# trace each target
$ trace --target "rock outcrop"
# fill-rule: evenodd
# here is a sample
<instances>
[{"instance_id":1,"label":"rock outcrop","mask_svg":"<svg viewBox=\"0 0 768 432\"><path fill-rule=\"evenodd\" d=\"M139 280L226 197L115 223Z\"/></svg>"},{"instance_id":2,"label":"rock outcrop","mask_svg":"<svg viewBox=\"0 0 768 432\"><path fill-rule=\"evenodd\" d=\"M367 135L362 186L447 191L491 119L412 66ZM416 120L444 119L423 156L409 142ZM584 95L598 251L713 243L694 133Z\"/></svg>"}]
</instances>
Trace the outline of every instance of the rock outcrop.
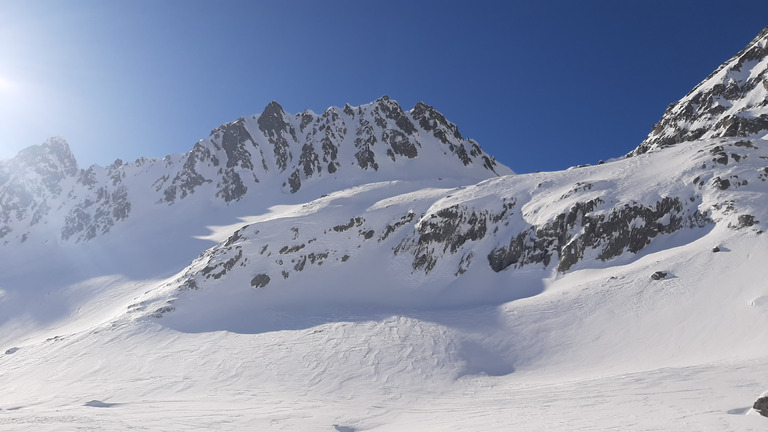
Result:
<instances>
[{"instance_id":1,"label":"rock outcrop","mask_svg":"<svg viewBox=\"0 0 768 432\"><path fill-rule=\"evenodd\" d=\"M763 416L768 417L768 396L764 396L766 397L761 397L757 399L757 400L753 405L753 409Z\"/></svg>"},{"instance_id":2,"label":"rock outcrop","mask_svg":"<svg viewBox=\"0 0 768 432\"><path fill-rule=\"evenodd\" d=\"M757 35L743 50L727 61L680 100L670 105L659 122L654 127L648 136L629 156L639 155L654 149L662 148L686 141L722 137L745 137L760 133L768 134L768 27Z\"/></svg>"}]
</instances>

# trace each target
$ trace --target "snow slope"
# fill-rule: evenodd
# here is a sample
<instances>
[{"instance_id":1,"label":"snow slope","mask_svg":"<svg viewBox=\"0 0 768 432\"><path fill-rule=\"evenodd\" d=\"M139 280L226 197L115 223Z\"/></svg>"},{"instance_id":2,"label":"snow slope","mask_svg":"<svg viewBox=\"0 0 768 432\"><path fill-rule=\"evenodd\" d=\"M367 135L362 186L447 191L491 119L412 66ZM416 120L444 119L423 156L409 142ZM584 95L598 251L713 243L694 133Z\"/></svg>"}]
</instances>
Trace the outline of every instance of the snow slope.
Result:
<instances>
[{"instance_id":1,"label":"snow slope","mask_svg":"<svg viewBox=\"0 0 768 432\"><path fill-rule=\"evenodd\" d=\"M327 167L300 178L301 188L291 191L292 168L279 169L282 145L302 123L302 115L286 118L274 104L260 117L226 125L186 156L166 159L173 175L164 176L160 160L132 165L115 181L105 172L94 174L94 185L126 186L125 202L111 190L102 204L131 203L130 213L93 237L63 234L61 220L82 202L83 179L66 146L53 142L22 155L32 169L5 180L0 202L6 212L8 243L1 248L0 305L0 423L2 430L326 430L330 431L455 430L764 430L768 421L749 408L768 387L768 348L763 330L768 324L768 236L768 143L763 129L641 147L631 157L558 172L497 176L503 167L483 167L482 156L464 165L453 128L423 106L402 114L385 98L366 107L329 110L346 122L378 107L384 126L371 136L395 135L390 129L443 150L425 159L409 158L406 142L396 138L373 155L380 168L371 171L355 156L329 158L351 174L327 177ZM274 175L261 176L240 199L226 200L233 173L257 172L242 161L263 161ZM262 134L268 145L239 138L255 135L261 117L272 121ZM262 159L242 158L238 149L278 149ZM213 152L200 164L206 148L217 150L221 171L213 170ZM715 128L720 120L714 119L696 127ZM314 150L321 161L322 139ZM164 187L150 188L159 177Z\"/></svg>"},{"instance_id":2,"label":"snow slope","mask_svg":"<svg viewBox=\"0 0 768 432\"><path fill-rule=\"evenodd\" d=\"M629 265L579 271L548 280L541 295L494 306L446 309L398 310L376 313L351 309L331 311L254 311L255 318L283 327L249 332L177 330L169 316L159 320L133 320L124 312L102 321L84 309L80 320L93 320L79 329L57 328L14 346L19 350L1 357L4 392L0 397L0 422L7 430L81 428L112 430L142 427L153 430L243 429L334 430L334 425L359 430L397 430L415 427L429 430L763 430L764 418L742 415L765 387L766 355L763 333L754 330L766 325L764 264L768 249L764 236L743 232L735 236L725 228L684 246L649 254ZM647 276L661 264L676 277L654 282ZM717 278L705 270L715 265L719 269ZM210 317L201 312L197 320L210 323ZM722 252L712 253L711 244L720 244Z\"/></svg>"}]
</instances>

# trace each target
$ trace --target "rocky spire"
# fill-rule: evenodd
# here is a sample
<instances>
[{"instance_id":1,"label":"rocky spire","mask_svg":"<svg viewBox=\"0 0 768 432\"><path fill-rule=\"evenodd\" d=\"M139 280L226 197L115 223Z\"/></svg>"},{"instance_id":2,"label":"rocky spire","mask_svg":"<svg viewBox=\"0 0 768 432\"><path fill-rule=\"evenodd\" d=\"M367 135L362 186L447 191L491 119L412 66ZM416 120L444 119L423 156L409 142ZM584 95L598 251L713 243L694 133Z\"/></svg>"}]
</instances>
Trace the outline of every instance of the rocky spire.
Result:
<instances>
[{"instance_id":1,"label":"rocky spire","mask_svg":"<svg viewBox=\"0 0 768 432\"><path fill-rule=\"evenodd\" d=\"M266 107L258 119L258 126L273 148L276 163L280 172L286 171L289 162L294 158L289 148L289 143L286 138L284 132L288 134L296 141L296 133L294 128L285 120L285 113L283 109L276 101L272 101Z\"/></svg>"}]
</instances>

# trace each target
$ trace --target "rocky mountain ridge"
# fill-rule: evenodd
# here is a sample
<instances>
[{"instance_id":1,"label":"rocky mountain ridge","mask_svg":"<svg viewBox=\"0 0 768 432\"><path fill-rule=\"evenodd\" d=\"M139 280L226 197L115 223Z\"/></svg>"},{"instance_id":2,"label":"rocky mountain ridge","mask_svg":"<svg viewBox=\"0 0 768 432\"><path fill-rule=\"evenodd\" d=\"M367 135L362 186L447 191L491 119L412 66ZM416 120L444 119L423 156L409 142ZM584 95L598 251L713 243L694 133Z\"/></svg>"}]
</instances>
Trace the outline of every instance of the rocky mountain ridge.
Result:
<instances>
[{"instance_id":1,"label":"rocky mountain ridge","mask_svg":"<svg viewBox=\"0 0 768 432\"><path fill-rule=\"evenodd\" d=\"M162 159L141 158L128 164L118 159L106 167L92 166L86 170L80 169L66 142L60 137L24 150L14 159L0 162L0 243L26 242L31 235L42 242L85 241L109 232L114 225L126 219L140 207L155 207L156 217L162 217L162 207L195 197L216 202L218 206L236 204L255 191L294 194L313 185L320 193L365 182L436 176L456 177L475 181L512 172L484 153L475 141L463 137L456 127L430 106L420 102L411 111L405 111L394 101L385 96L374 102L358 107L330 108L320 115L307 111L295 115L287 114L277 102L270 103L261 114L239 119L216 128L185 155L169 155Z\"/></svg>"},{"instance_id":2,"label":"rocky mountain ridge","mask_svg":"<svg viewBox=\"0 0 768 432\"><path fill-rule=\"evenodd\" d=\"M703 81L696 86L683 98L669 106L660 120L654 127L646 139L627 156L633 156L686 141L720 137L744 137L768 131L768 28L765 28L742 50L719 67Z\"/></svg>"}]
</instances>

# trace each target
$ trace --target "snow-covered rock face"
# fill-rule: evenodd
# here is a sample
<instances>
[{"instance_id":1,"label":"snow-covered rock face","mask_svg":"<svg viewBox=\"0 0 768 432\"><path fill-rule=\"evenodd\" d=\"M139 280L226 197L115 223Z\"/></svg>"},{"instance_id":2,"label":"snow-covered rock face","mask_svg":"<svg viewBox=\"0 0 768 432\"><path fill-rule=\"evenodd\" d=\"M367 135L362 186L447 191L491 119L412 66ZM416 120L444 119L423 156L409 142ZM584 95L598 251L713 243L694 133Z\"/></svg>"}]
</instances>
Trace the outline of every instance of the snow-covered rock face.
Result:
<instances>
[{"instance_id":1,"label":"snow-covered rock face","mask_svg":"<svg viewBox=\"0 0 768 432\"><path fill-rule=\"evenodd\" d=\"M768 146L759 132L768 128L768 81L768 29L679 102L671 106L647 140L627 159L563 171L494 178L473 185L415 190L382 183L340 190L274 217L242 226L217 246L204 252L174 279L147 296L136 309L159 318L175 308L177 298L194 305L192 291L211 291L249 304L247 290L266 292L260 301L279 303L287 298L362 298L361 302L391 301L402 306L418 304L456 304L510 300L532 293L486 288L517 280L517 272L545 278L585 269L596 269L636 261L652 250L692 243L716 231L762 235L768 216L763 202L768 202ZM337 147L330 138L350 133L337 123L343 117L345 127L358 117L353 164L360 170L378 170L385 161L412 158L420 152L419 138L429 134L448 155L469 166L481 165L492 172L496 166L473 142L464 141L457 128L428 106L419 104L407 114L385 97L368 107L328 111L319 118L306 112L298 125L286 119L278 105L270 105L258 127L269 140L279 171L291 173L287 180L291 192L306 180L330 171ZM299 159L286 150L302 133L310 143L320 139L322 145L306 146ZM247 122L232 136L246 137ZM364 281L362 290L346 281ZM650 275L668 275L663 269L655 269ZM385 300L369 300L384 293ZM265 169L274 161L265 157ZM387 131L371 133L377 127Z\"/></svg>"},{"instance_id":2,"label":"snow-covered rock face","mask_svg":"<svg viewBox=\"0 0 768 432\"><path fill-rule=\"evenodd\" d=\"M322 178L337 175L356 175L350 172L400 169L400 161L407 159L418 159L426 170L427 164L443 158L473 169L472 176L488 177L511 172L507 169L499 166L494 159L484 154L474 141L464 139L455 125L449 123L431 107L420 102L411 112L406 112L394 101L385 96L370 104L358 107L330 108L320 115L308 111L294 115L287 114L277 102L270 103L261 115L239 119L213 130L210 137L198 143L187 156L183 169L170 181L161 181L157 185L167 203L185 197L205 183L216 183L217 189L216 196L227 202L240 200L264 178L279 179L283 190L296 194L304 185ZM459 170L441 175L467 175Z\"/></svg>"},{"instance_id":3,"label":"snow-covered rock face","mask_svg":"<svg viewBox=\"0 0 768 432\"><path fill-rule=\"evenodd\" d=\"M199 201L212 201L225 206L255 195L295 194L310 187L316 195L342 188L373 181L449 177L468 183L513 172L484 153L474 141L463 138L456 127L430 106L420 103L411 111L405 111L394 101L385 96L375 102L358 107L330 108L320 115L308 111L295 115L287 114L277 102L270 103L261 114L222 125L198 143L185 155L170 155L161 160L143 158L129 164L118 160L105 168L96 166L81 171L63 138L54 138L42 145L30 147L11 160L0 162L0 241L4 244L24 242L35 236L39 242L85 241L106 233L117 223L128 218L136 208L157 207L150 212L161 218L162 208L195 197Z\"/></svg>"},{"instance_id":4,"label":"snow-covered rock face","mask_svg":"<svg viewBox=\"0 0 768 432\"><path fill-rule=\"evenodd\" d=\"M53 138L40 145L30 147L21 151L14 160L0 162L0 240L14 230L12 227L21 223L29 227L35 226L48 217L54 201L62 195L64 188L68 187L79 171L76 161L65 141L60 138ZM22 234L22 241L27 237Z\"/></svg>"},{"instance_id":5,"label":"snow-covered rock face","mask_svg":"<svg viewBox=\"0 0 768 432\"><path fill-rule=\"evenodd\" d=\"M768 133L768 28L766 28L739 53L727 61L683 98L669 106L663 116L640 146L632 152L629 156L645 153L651 150L693 140L720 137L745 137L760 133Z\"/></svg>"},{"instance_id":6,"label":"snow-covered rock face","mask_svg":"<svg viewBox=\"0 0 768 432\"><path fill-rule=\"evenodd\" d=\"M375 184L339 191L261 221L245 224L216 246L203 253L177 277L144 298L141 310L158 318L175 309L176 298L195 304L197 298L188 291L208 291L249 304L252 289L268 292L260 301L281 303L285 299L302 302L315 295L329 302L359 301L374 304L385 301L403 305L492 302L499 298L513 299L526 294L500 287L517 279L518 270L544 277L586 269L596 269L636 261L654 244L679 246L694 242L715 231L761 235L768 217L768 149L763 140L750 141L733 138L722 138L683 144L655 153L567 171L501 177L461 188L425 189L400 194L396 184ZM439 293L459 289L464 295L452 298Z\"/></svg>"}]
</instances>

